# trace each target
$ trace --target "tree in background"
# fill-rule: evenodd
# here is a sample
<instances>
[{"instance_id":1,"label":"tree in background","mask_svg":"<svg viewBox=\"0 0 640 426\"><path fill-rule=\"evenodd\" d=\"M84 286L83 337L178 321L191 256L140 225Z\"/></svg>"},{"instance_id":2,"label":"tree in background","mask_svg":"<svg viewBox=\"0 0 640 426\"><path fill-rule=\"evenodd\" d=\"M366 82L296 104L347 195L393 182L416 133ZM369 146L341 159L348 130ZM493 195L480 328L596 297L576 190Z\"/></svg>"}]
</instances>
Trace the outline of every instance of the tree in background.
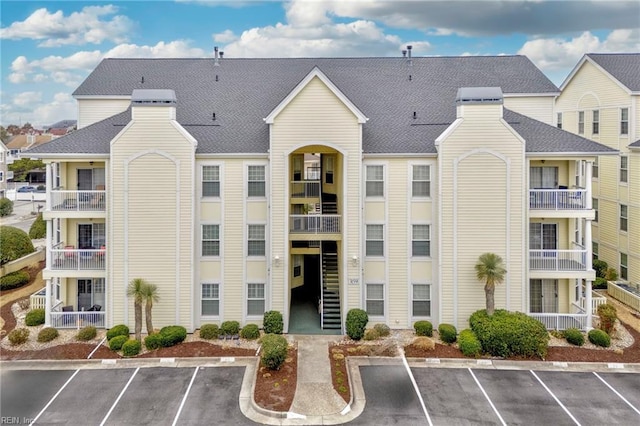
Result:
<instances>
[{"instance_id":1,"label":"tree in background","mask_svg":"<svg viewBox=\"0 0 640 426\"><path fill-rule=\"evenodd\" d=\"M13 171L14 173L14 181L24 181L28 172L35 169L44 169L45 167L44 163L40 160L33 160L29 158L22 158L15 161L8 166L8 170Z\"/></svg>"}]
</instances>

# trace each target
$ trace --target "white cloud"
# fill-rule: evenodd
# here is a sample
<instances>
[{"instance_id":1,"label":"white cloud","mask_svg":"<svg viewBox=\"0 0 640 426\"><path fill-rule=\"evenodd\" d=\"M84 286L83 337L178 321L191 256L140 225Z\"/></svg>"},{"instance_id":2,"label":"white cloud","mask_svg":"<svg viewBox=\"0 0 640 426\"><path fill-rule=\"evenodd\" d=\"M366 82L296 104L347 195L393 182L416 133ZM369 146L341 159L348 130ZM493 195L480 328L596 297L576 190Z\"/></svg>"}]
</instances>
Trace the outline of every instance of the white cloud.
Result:
<instances>
[{"instance_id":1,"label":"white cloud","mask_svg":"<svg viewBox=\"0 0 640 426\"><path fill-rule=\"evenodd\" d=\"M25 39L43 40L38 46L45 47L51 47L65 45L99 44L105 41L112 41L118 43L124 42L134 26L133 22L125 16L121 15L112 16L119 10L115 5L107 5L103 6L86 6L79 12L74 12L66 17L62 11L51 13L45 8L38 9L23 21L13 22L10 26L0 29L0 39L10 39L14 40Z\"/></svg>"},{"instance_id":2,"label":"white cloud","mask_svg":"<svg viewBox=\"0 0 640 426\"><path fill-rule=\"evenodd\" d=\"M42 93L33 91L27 91L29 92L24 92L14 95L13 100L13 104L22 107L26 106L30 106L33 104L41 101Z\"/></svg>"},{"instance_id":3,"label":"white cloud","mask_svg":"<svg viewBox=\"0 0 640 426\"><path fill-rule=\"evenodd\" d=\"M11 103L3 103L0 107L2 114L2 124L5 125L29 122L37 128L41 128L64 119L77 119L77 109L76 102L69 93L60 92L55 94L45 102L42 101L40 92L24 92L14 96Z\"/></svg>"},{"instance_id":4,"label":"white cloud","mask_svg":"<svg viewBox=\"0 0 640 426\"><path fill-rule=\"evenodd\" d=\"M189 46L189 42L182 40L177 40L166 43L162 41L158 42L155 46L140 46L133 44L121 44L104 53L101 58L116 58L120 57L139 58L170 58L193 57L206 57L211 55L202 49Z\"/></svg>"},{"instance_id":5,"label":"white cloud","mask_svg":"<svg viewBox=\"0 0 640 426\"><path fill-rule=\"evenodd\" d=\"M215 42L222 43L230 43L234 41L238 38L233 31L229 30L225 30L224 32L215 34L213 35L213 39Z\"/></svg>"}]
</instances>

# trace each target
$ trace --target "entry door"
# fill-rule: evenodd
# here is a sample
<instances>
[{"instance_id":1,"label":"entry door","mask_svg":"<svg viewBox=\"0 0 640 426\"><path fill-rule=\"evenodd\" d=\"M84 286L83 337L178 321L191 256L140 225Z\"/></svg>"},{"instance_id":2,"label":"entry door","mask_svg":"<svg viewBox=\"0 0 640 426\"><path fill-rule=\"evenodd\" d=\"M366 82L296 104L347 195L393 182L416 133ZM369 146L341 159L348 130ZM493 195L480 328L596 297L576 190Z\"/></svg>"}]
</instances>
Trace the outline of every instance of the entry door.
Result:
<instances>
[{"instance_id":1,"label":"entry door","mask_svg":"<svg viewBox=\"0 0 640 426\"><path fill-rule=\"evenodd\" d=\"M105 280L101 278L99 279L77 279L77 295L78 309L79 311L86 310L95 305L100 305L100 310L104 310L105 304Z\"/></svg>"},{"instance_id":2,"label":"entry door","mask_svg":"<svg viewBox=\"0 0 640 426\"><path fill-rule=\"evenodd\" d=\"M557 250L557 224L553 223L530 223L530 249L535 250Z\"/></svg>"},{"instance_id":3,"label":"entry door","mask_svg":"<svg viewBox=\"0 0 640 426\"><path fill-rule=\"evenodd\" d=\"M546 280L534 279L530 281L530 312L535 313L558 313L558 284L557 280Z\"/></svg>"},{"instance_id":4,"label":"entry door","mask_svg":"<svg viewBox=\"0 0 640 426\"><path fill-rule=\"evenodd\" d=\"M78 169L77 172L78 176L78 180L77 189L81 191L88 191L94 189L93 184L93 169Z\"/></svg>"},{"instance_id":5,"label":"entry door","mask_svg":"<svg viewBox=\"0 0 640 426\"><path fill-rule=\"evenodd\" d=\"M78 247L81 249L97 249L105 244L105 224L101 223L96 223L92 224L78 224Z\"/></svg>"}]
</instances>

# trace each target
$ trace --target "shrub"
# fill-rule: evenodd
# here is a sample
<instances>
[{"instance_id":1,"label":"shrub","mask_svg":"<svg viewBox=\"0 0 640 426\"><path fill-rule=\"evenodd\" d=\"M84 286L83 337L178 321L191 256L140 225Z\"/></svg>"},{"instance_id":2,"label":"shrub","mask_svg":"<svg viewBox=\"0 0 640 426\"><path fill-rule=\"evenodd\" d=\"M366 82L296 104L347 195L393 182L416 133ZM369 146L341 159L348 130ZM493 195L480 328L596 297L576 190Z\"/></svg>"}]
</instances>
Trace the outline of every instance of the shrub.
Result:
<instances>
[{"instance_id":1,"label":"shrub","mask_svg":"<svg viewBox=\"0 0 640 426\"><path fill-rule=\"evenodd\" d=\"M432 350L435 348L435 344L434 340L428 337L424 336L420 336L420 337L415 338L412 344L414 346L419 349L426 350Z\"/></svg>"},{"instance_id":2,"label":"shrub","mask_svg":"<svg viewBox=\"0 0 640 426\"><path fill-rule=\"evenodd\" d=\"M34 309L28 312L25 317L25 324L28 326L35 326L39 325L44 324L45 320L45 308L40 308L38 309Z\"/></svg>"},{"instance_id":3,"label":"shrub","mask_svg":"<svg viewBox=\"0 0 640 426\"><path fill-rule=\"evenodd\" d=\"M9 333L8 338L11 344L15 346L25 343L28 339L30 332L27 328L18 328L13 330Z\"/></svg>"},{"instance_id":4,"label":"shrub","mask_svg":"<svg viewBox=\"0 0 640 426\"><path fill-rule=\"evenodd\" d=\"M168 347L173 346L185 340L187 335L186 329L184 327L177 325L167 326L162 328L159 333L161 341L162 347Z\"/></svg>"},{"instance_id":5,"label":"shrub","mask_svg":"<svg viewBox=\"0 0 640 426\"><path fill-rule=\"evenodd\" d=\"M615 306L608 303L606 303L598 306L597 311L600 320L600 324L599 328L605 332L610 335L614 331L615 322L617 318L617 312Z\"/></svg>"},{"instance_id":6,"label":"shrub","mask_svg":"<svg viewBox=\"0 0 640 426\"><path fill-rule=\"evenodd\" d=\"M260 337L260 333L259 328L256 324L247 324L241 329L240 333L240 337L244 338L245 339L254 340L259 338Z\"/></svg>"},{"instance_id":7,"label":"shrub","mask_svg":"<svg viewBox=\"0 0 640 426\"><path fill-rule=\"evenodd\" d=\"M41 239L46 237L46 222L44 221L42 213L40 213L32 224L29 230L29 237L32 239Z\"/></svg>"},{"instance_id":8,"label":"shrub","mask_svg":"<svg viewBox=\"0 0 640 426\"><path fill-rule=\"evenodd\" d=\"M265 334L283 334L283 319L282 314L278 311L268 311L264 313L263 320L263 326Z\"/></svg>"},{"instance_id":9,"label":"shrub","mask_svg":"<svg viewBox=\"0 0 640 426\"><path fill-rule=\"evenodd\" d=\"M375 324L373 328L377 331L380 337L384 337L389 336L391 331L389 326L385 324L381 323L377 324Z\"/></svg>"},{"instance_id":10,"label":"shrub","mask_svg":"<svg viewBox=\"0 0 640 426\"><path fill-rule=\"evenodd\" d=\"M595 281L593 283L592 288L595 289L607 289L607 281L605 278L601 277L596 277Z\"/></svg>"},{"instance_id":11,"label":"shrub","mask_svg":"<svg viewBox=\"0 0 640 426\"><path fill-rule=\"evenodd\" d=\"M85 326L79 330L76 336L76 339L80 341L88 341L93 339L96 337L97 333L96 327L92 326Z\"/></svg>"},{"instance_id":12,"label":"shrub","mask_svg":"<svg viewBox=\"0 0 640 426\"><path fill-rule=\"evenodd\" d=\"M41 329L37 337L37 341L41 343L49 342L53 340L60 335L57 329L50 327L46 327L42 329Z\"/></svg>"},{"instance_id":13,"label":"shrub","mask_svg":"<svg viewBox=\"0 0 640 426\"><path fill-rule=\"evenodd\" d=\"M510 312L500 309L495 311L493 315L489 317L485 310L479 310L472 314L469 321L471 328L480 342L483 351L495 356L504 357L514 356L531 357L536 356L543 358L547 355L549 335L544 325L539 321L520 312Z\"/></svg>"},{"instance_id":14,"label":"shrub","mask_svg":"<svg viewBox=\"0 0 640 426\"><path fill-rule=\"evenodd\" d=\"M374 329L366 329L363 338L364 340L369 341L376 340L380 338L380 335L376 328L372 328Z\"/></svg>"},{"instance_id":15,"label":"shrub","mask_svg":"<svg viewBox=\"0 0 640 426\"><path fill-rule=\"evenodd\" d=\"M35 249L27 233L17 228L10 226L2 226L0 229L0 265L4 265L4 264L17 259L34 252Z\"/></svg>"},{"instance_id":16,"label":"shrub","mask_svg":"<svg viewBox=\"0 0 640 426\"><path fill-rule=\"evenodd\" d=\"M0 278L0 290L8 290L16 288L28 283L30 280L30 276L28 272L24 270L20 270L6 275Z\"/></svg>"},{"instance_id":17,"label":"shrub","mask_svg":"<svg viewBox=\"0 0 640 426\"><path fill-rule=\"evenodd\" d=\"M135 356L139 354L141 349L141 344L138 340L134 339L128 339L122 346L122 348L123 356L128 357Z\"/></svg>"},{"instance_id":18,"label":"shrub","mask_svg":"<svg viewBox=\"0 0 640 426\"><path fill-rule=\"evenodd\" d=\"M454 325L443 323L439 325L438 330L440 338L443 342L450 344L455 342L457 338L457 331Z\"/></svg>"},{"instance_id":19,"label":"shrub","mask_svg":"<svg viewBox=\"0 0 640 426\"><path fill-rule=\"evenodd\" d=\"M594 344L603 347L610 347L610 338L608 334L602 330L598 329L594 329L589 331L588 336L589 341Z\"/></svg>"},{"instance_id":20,"label":"shrub","mask_svg":"<svg viewBox=\"0 0 640 426\"><path fill-rule=\"evenodd\" d=\"M144 341L145 347L149 350L154 350L159 348L162 347L162 337L158 334L153 334L145 337Z\"/></svg>"},{"instance_id":21,"label":"shrub","mask_svg":"<svg viewBox=\"0 0 640 426\"><path fill-rule=\"evenodd\" d=\"M225 335L226 336L235 336L239 334L240 326L238 321L226 321L221 324L220 329L221 334Z\"/></svg>"},{"instance_id":22,"label":"shrub","mask_svg":"<svg viewBox=\"0 0 640 426\"><path fill-rule=\"evenodd\" d=\"M199 334L201 338L209 340L218 338L220 334L220 330L217 324L205 324L201 326Z\"/></svg>"},{"instance_id":23,"label":"shrub","mask_svg":"<svg viewBox=\"0 0 640 426\"><path fill-rule=\"evenodd\" d=\"M1 199L0 200L0 217L5 217L11 215L13 211L13 201L12 201L7 198L3 198Z\"/></svg>"},{"instance_id":24,"label":"shrub","mask_svg":"<svg viewBox=\"0 0 640 426\"><path fill-rule=\"evenodd\" d=\"M605 278L605 275L608 268L608 266L607 262L599 259L593 259L592 264L592 266L596 273L596 277Z\"/></svg>"},{"instance_id":25,"label":"shrub","mask_svg":"<svg viewBox=\"0 0 640 426\"><path fill-rule=\"evenodd\" d=\"M564 336L567 342L573 345L579 346L583 345L585 340L583 335L581 331L575 328L569 328L564 331Z\"/></svg>"},{"instance_id":26,"label":"shrub","mask_svg":"<svg viewBox=\"0 0 640 426\"><path fill-rule=\"evenodd\" d=\"M616 270L616 269L610 267L608 268L607 269L604 278L608 281L616 281L618 278L618 274Z\"/></svg>"},{"instance_id":27,"label":"shrub","mask_svg":"<svg viewBox=\"0 0 640 426\"><path fill-rule=\"evenodd\" d=\"M129 331L129 327L128 326L123 324L119 324L109 329L106 334L106 337L109 341L113 338L117 336L126 336L128 337L130 333Z\"/></svg>"},{"instance_id":28,"label":"shrub","mask_svg":"<svg viewBox=\"0 0 640 426\"><path fill-rule=\"evenodd\" d=\"M368 316L365 310L355 308L348 311L346 319L346 332L349 337L353 340L360 340L364 335L366 325L368 322Z\"/></svg>"},{"instance_id":29,"label":"shrub","mask_svg":"<svg viewBox=\"0 0 640 426\"><path fill-rule=\"evenodd\" d=\"M458 337L458 344L459 348L463 354L468 357L478 357L482 351L482 347L480 342L473 331L470 329L466 329L461 331Z\"/></svg>"},{"instance_id":30,"label":"shrub","mask_svg":"<svg viewBox=\"0 0 640 426\"><path fill-rule=\"evenodd\" d=\"M414 323L414 329L417 336L426 336L431 337L433 333L433 326L431 322L426 320L424 321L418 321Z\"/></svg>"},{"instance_id":31,"label":"shrub","mask_svg":"<svg viewBox=\"0 0 640 426\"><path fill-rule=\"evenodd\" d=\"M128 341L130 336L126 335L118 335L116 336L115 336L109 340L109 348L114 351L118 351L121 350L124 343Z\"/></svg>"},{"instance_id":32,"label":"shrub","mask_svg":"<svg viewBox=\"0 0 640 426\"><path fill-rule=\"evenodd\" d=\"M284 363L286 358L288 347L288 342L284 336L276 334L265 334L261 340L262 348L261 357L261 361L264 366L271 370L279 370Z\"/></svg>"}]
</instances>

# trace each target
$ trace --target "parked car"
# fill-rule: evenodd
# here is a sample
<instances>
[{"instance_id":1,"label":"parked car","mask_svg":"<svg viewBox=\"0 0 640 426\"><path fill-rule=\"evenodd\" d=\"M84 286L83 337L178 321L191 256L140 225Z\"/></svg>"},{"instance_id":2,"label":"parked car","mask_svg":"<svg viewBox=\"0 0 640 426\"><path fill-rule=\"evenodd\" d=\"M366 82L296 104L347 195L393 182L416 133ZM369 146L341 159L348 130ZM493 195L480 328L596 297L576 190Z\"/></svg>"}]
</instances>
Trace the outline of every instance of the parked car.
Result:
<instances>
[{"instance_id":1,"label":"parked car","mask_svg":"<svg viewBox=\"0 0 640 426\"><path fill-rule=\"evenodd\" d=\"M32 186L23 186L17 189L18 194L19 193L34 192L36 191L36 188Z\"/></svg>"}]
</instances>

